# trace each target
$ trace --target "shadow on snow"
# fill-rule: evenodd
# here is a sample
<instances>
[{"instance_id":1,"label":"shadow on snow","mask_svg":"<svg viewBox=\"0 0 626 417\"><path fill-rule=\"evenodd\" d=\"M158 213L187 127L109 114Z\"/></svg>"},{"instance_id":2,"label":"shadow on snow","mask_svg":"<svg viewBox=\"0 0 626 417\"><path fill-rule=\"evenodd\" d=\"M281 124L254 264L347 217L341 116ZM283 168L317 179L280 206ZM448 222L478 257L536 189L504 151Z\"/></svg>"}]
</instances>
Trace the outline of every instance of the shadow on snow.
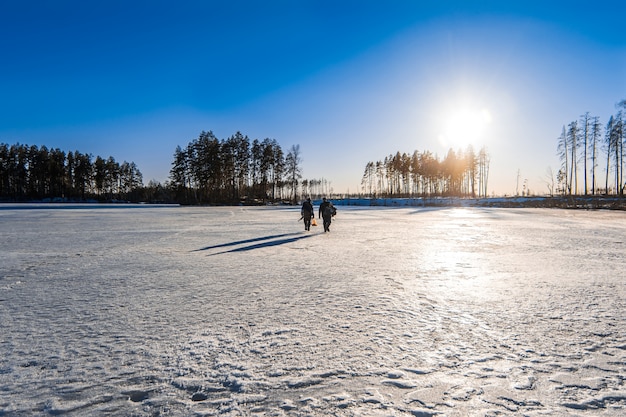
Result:
<instances>
[{"instance_id":1,"label":"shadow on snow","mask_svg":"<svg viewBox=\"0 0 626 417\"><path fill-rule=\"evenodd\" d=\"M208 256L234 252L242 252L266 247L270 247L290 243L313 236L312 234L303 234L299 232L295 233L292 233L273 235L243 240L210 246L194 250L191 252L195 252L241 245L256 242L260 242L248 245L210 254Z\"/></svg>"}]
</instances>

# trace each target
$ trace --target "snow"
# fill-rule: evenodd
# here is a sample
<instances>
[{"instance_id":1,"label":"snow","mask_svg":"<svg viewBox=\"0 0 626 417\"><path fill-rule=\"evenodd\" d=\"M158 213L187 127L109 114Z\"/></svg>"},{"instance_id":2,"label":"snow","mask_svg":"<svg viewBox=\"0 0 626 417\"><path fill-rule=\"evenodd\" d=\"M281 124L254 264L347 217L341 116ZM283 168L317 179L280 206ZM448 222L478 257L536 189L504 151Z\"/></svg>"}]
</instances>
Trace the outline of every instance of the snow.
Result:
<instances>
[{"instance_id":1,"label":"snow","mask_svg":"<svg viewBox=\"0 0 626 417\"><path fill-rule=\"evenodd\" d=\"M626 414L626 291L624 282L626 229L625 212L541 209L340 207L329 234L319 226L305 233L298 207L228 207L74 206L64 211L47 205L34 210L4 204L0 211L0 416L58 415L284 416L620 416Z\"/></svg>"}]
</instances>

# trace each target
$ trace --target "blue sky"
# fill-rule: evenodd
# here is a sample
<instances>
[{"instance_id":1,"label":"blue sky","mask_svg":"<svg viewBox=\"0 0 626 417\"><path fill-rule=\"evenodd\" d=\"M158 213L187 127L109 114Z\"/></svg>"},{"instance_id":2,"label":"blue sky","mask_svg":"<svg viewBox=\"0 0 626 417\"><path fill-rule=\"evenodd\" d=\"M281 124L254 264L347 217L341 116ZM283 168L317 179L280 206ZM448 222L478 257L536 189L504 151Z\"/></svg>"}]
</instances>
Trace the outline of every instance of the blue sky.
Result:
<instances>
[{"instance_id":1,"label":"blue sky","mask_svg":"<svg viewBox=\"0 0 626 417\"><path fill-rule=\"evenodd\" d=\"M145 180L167 181L175 147L185 146L205 129L223 140L239 130L251 139L274 138L286 150L295 144L300 144L304 178L327 178L335 192L358 192L365 165L396 152L430 151L444 157L449 148L465 147L468 139L477 147L486 146L491 156L489 190L498 194L514 194L518 181L527 180L532 192L546 193L547 170L560 168L555 146L562 127L586 112L600 117L603 124L616 112L615 104L626 97L626 7L619 1L340 1L164 1L3 0L0 5L0 142L55 147L136 162ZM473 130L460 136L453 122L460 119Z\"/></svg>"}]
</instances>

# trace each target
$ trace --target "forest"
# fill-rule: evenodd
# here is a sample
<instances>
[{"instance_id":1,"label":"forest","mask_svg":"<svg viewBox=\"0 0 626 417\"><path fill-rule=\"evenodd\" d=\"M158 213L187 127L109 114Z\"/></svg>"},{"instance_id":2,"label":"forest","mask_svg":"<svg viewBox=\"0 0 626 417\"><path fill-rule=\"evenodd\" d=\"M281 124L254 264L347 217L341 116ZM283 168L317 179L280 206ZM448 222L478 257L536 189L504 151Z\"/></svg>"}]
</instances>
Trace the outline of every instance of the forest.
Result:
<instances>
[{"instance_id":1,"label":"forest","mask_svg":"<svg viewBox=\"0 0 626 417\"><path fill-rule=\"evenodd\" d=\"M191 204L264 204L269 202L296 201L300 193L320 195L328 190L329 183L325 180L301 180L301 159L299 145L292 146L286 154L275 139L253 140L239 132L226 139L219 140L212 132L203 132L183 149L179 146L175 149L169 181L164 185L152 180L144 186L142 174L134 162L117 163L112 156L106 159L77 151L66 152L60 149L17 144L11 145L0 143L0 201L9 202L32 201L50 201L149 202Z\"/></svg>"},{"instance_id":2,"label":"forest","mask_svg":"<svg viewBox=\"0 0 626 417\"><path fill-rule=\"evenodd\" d=\"M204 131L183 148L179 146L175 149L168 182L163 185L153 180L144 186L141 172L133 161L119 163L112 157L104 158L75 151L66 152L60 149L25 145L0 143L0 202L39 201L161 202L187 204L263 204L279 202L297 202L301 196L319 197L331 195L333 191L327 179L302 179L300 146L293 144L286 153L275 139L251 140L240 131L225 139L219 139L210 131ZM490 157L485 146L476 152L471 145L464 150L449 150L443 159L429 151L390 154L382 160L367 163L361 181L362 197L487 197ZM586 113L562 128L557 144L560 167L555 176L550 169L547 187L549 196L564 196L625 195L624 158L626 99L616 104L617 111L604 125L598 117ZM530 196L529 189L523 188L522 195Z\"/></svg>"},{"instance_id":3,"label":"forest","mask_svg":"<svg viewBox=\"0 0 626 417\"><path fill-rule=\"evenodd\" d=\"M560 162L560 168L555 177L550 170L547 182L548 195L553 196L624 195L626 184L624 180L624 145L626 139L624 126L626 122L626 99L616 104L617 113L610 116L606 125L602 124L599 117L585 113L576 120L563 127L557 143L557 152ZM471 145L464 150L450 150L442 160L429 151L415 151L411 154L397 152L389 155L382 160L367 163L361 182L362 190L365 195L372 197L426 197L439 196L462 197L487 197L490 156L484 146L476 153ZM529 196L530 192L525 185L522 190L522 195Z\"/></svg>"},{"instance_id":4,"label":"forest","mask_svg":"<svg viewBox=\"0 0 626 417\"><path fill-rule=\"evenodd\" d=\"M430 151L421 152L415 151L411 154L397 152L386 157L381 161L367 163L361 182L363 193L371 197L409 197L422 196L487 197L487 191L490 156L484 146L477 154L471 145L465 150L454 151L450 149L442 161Z\"/></svg>"},{"instance_id":5,"label":"forest","mask_svg":"<svg viewBox=\"0 0 626 417\"><path fill-rule=\"evenodd\" d=\"M324 180L301 180L301 158L299 145L293 145L286 154L275 139L251 140L240 132L225 139L219 139L210 131L202 131L198 138L191 141L185 148L177 147L174 154L174 161L171 168L169 187L177 202L188 204L238 203L257 204L281 201L295 203L300 195L319 195L328 192L328 182Z\"/></svg>"},{"instance_id":6,"label":"forest","mask_svg":"<svg viewBox=\"0 0 626 417\"><path fill-rule=\"evenodd\" d=\"M66 152L58 148L49 149L45 146L40 147L18 144L10 145L0 142L0 201L81 201L94 200L98 201L139 200L143 189L143 177L135 163L123 161L120 165L112 156L106 159L77 151Z\"/></svg>"}]
</instances>

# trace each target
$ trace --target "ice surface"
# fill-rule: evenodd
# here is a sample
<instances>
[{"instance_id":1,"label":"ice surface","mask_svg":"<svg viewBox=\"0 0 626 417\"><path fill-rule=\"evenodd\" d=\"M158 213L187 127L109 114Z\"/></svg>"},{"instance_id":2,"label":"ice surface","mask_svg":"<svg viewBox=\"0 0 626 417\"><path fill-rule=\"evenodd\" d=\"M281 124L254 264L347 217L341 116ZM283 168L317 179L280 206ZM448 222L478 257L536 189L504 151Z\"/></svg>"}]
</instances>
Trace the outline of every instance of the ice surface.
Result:
<instances>
[{"instance_id":1,"label":"ice surface","mask_svg":"<svg viewBox=\"0 0 626 417\"><path fill-rule=\"evenodd\" d=\"M0 211L0 416L67 415L284 416L621 416L626 414L626 306L625 273L626 214L622 212L476 208L438 209L340 207L329 234L319 227L305 233L297 208L242 207L200 208L89 208L17 210L5 205Z\"/></svg>"}]
</instances>

